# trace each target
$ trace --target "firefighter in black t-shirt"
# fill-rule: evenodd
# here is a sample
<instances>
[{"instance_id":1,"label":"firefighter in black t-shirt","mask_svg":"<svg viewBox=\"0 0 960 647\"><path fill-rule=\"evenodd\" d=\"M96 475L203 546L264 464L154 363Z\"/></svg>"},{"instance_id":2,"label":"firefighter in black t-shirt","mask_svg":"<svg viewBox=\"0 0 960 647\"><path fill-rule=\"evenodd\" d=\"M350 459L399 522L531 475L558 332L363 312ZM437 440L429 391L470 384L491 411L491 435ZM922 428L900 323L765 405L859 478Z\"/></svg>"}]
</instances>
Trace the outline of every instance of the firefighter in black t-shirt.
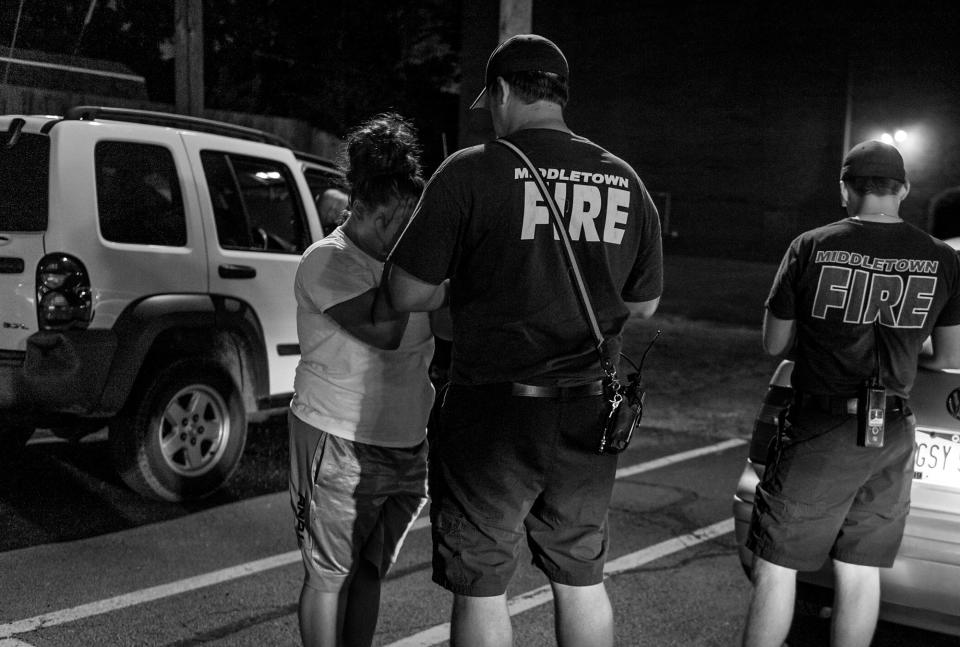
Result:
<instances>
[{"instance_id":1,"label":"firefighter in black t-shirt","mask_svg":"<svg viewBox=\"0 0 960 647\"><path fill-rule=\"evenodd\" d=\"M835 645L870 645L879 608L879 568L891 567L900 545L909 505L913 461L915 421L906 403L919 365L931 368L960 368L960 261L952 248L899 218L899 207L909 190L901 155L894 146L871 140L855 146L844 159L839 190L849 218L806 232L794 240L784 256L766 304L762 343L771 355L792 352L795 362L791 380L795 392L758 490L747 545L754 553L753 592L742 643L750 647L783 645L791 626L797 570L816 570L831 557L835 578L832 637ZM921 351L927 338L932 340L932 352Z\"/></svg>"},{"instance_id":2,"label":"firefighter in black t-shirt","mask_svg":"<svg viewBox=\"0 0 960 647\"><path fill-rule=\"evenodd\" d=\"M608 541L607 511L616 475L617 456L595 453L607 404L597 348L566 270L566 262L543 198L529 170L504 146L490 142L453 153L435 173L390 258L389 289L399 310L431 310L449 297L453 328L450 382L441 410L441 432L431 439L431 516L434 545L433 580L454 594L450 641L455 645L509 644L512 633L505 595L525 539L537 567L548 577L554 595L558 643L606 647L614 644L613 611L603 583ZM629 317L648 317L655 312L662 290L662 251L657 210L636 171L623 160L567 127L562 113L569 92L567 60L554 42L530 33L511 37L494 50L487 63L485 89L475 105L489 109L495 132L526 152L561 207L574 252L612 358L619 355L623 329Z\"/></svg>"}]
</instances>

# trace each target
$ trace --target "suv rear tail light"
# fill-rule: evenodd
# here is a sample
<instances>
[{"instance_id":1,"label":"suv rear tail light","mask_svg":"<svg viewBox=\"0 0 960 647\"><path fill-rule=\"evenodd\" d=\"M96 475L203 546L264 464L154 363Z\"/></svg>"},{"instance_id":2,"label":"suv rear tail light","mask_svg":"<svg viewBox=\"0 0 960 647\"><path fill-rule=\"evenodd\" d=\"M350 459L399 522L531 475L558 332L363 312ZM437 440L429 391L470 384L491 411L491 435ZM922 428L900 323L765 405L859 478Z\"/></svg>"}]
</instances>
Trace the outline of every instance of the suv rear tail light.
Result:
<instances>
[{"instance_id":1,"label":"suv rear tail light","mask_svg":"<svg viewBox=\"0 0 960 647\"><path fill-rule=\"evenodd\" d=\"M62 253L55 253L43 257L38 265L36 285L37 297L37 314L40 330L60 330L72 328L87 328L92 317L92 296L89 276L82 262L70 255Z\"/></svg>"}]
</instances>

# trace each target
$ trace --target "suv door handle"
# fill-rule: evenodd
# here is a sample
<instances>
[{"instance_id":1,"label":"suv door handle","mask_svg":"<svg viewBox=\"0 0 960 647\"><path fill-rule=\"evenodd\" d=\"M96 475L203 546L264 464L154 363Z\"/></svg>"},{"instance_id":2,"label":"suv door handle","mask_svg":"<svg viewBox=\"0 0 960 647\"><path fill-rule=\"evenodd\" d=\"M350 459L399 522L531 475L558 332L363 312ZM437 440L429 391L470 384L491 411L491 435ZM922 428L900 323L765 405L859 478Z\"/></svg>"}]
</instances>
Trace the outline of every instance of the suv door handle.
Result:
<instances>
[{"instance_id":1,"label":"suv door handle","mask_svg":"<svg viewBox=\"0 0 960 647\"><path fill-rule=\"evenodd\" d=\"M218 273L221 278L228 279L250 279L256 277L256 269L252 267L243 265L236 265L229 264L218 266Z\"/></svg>"}]
</instances>

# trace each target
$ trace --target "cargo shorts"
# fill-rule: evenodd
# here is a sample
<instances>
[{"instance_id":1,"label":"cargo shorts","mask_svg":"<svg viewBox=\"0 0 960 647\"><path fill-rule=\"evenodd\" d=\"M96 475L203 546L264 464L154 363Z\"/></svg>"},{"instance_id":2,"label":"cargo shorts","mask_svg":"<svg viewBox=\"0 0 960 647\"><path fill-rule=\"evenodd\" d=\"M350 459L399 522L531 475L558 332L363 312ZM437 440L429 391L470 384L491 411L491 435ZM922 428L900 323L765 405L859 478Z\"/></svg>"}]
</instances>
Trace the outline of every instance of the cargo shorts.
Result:
<instances>
[{"instance_id":1,"label":"cargo shorts","mask_svg":"<svg viewBox=\"0 0 960 647\"><path fill-rule=\"evenodd\" d=\"M430 479L434 582L456 594L480 597L503 595L516 568L521 541L525 539L533 557L533 562L552 582L574 586L600 584L608 548L607 513L616 477L617 456L595 453L606 408L603 395L557 399L513 396L495 388L452 385L447 391L440 414L441 426L432 444Z\"/></svg>"},{"instance_id":2,"label":"cargo shorts","mask_svg":"<svg viewBox=\"0 0 960 647\"><path fill-rule=\"evenodd\" d=\"M886 412L884 447L878 448L857 446L857 414L836 414L794 407L790 408L785 427L770 448L765 472L756 492L755 504L746 546L763 560L799 571L817 571L828 558L851 564L878 567L891 567L900 545L909 508L913 462L915 419L908 408Z\"/></svg>"},{"instance_id":3,"label":"cargo shorts","mask_svg":"<svg viewBox=\"0 0 960 647\"><path fill-rule=\"evenodd\" d=\"M325 592L338 592L359 559L365 559L375 567L381 579L385 576L396 559L404 539L426 502L428 445L426 441L412 448L389 448L350 441L313 427L290 412L288 416L290 443L290 472L289 491L296 520L296 535L306 572L306 586Z\"/></svg>"}]
</instances>

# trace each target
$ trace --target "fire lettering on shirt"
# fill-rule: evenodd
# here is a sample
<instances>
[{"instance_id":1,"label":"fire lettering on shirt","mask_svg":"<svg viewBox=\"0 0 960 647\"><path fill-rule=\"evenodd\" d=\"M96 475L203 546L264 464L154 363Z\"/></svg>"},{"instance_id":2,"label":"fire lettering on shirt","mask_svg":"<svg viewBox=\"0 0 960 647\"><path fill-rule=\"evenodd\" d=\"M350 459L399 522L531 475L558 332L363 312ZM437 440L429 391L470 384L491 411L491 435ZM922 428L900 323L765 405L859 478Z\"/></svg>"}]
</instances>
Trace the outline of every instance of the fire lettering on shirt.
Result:
<instances>
[{"instance_id":1,"label":"fire lettering on shirt","mask_svg":"<svg viewBox=\"0 0 960 647\"><path fill-rule=\"evenodd\" d=\"M579 183L590 183L600 185L616 186L622 188L629 189L629 179L619 175L584 171L571 171L567 169L558 169L554 168L544 169L540 168L539 173L546 180L567 181ZM530 179L529 169L525 167L516 167L514 171L514 180Z\"/></svg>"},{"instance_id":2,"label":"fire lettering on shirt","mask_svg":"<svg viewBox=\"0 0 960 647\"><path fill-rule=\"evenodd\" d=\"M557 182L553 188L554 197L561 212L565 212L568 198L570 202L568 232L571 240L601 241L597 220L603 215L602 230L602 239L604 243L621 244L629 211L630 199L629 191L610 186L606 186L606 197L604 201L603 188L594 185ZM552 227L550 213L535 182L524 181L524 207L521 240L534 239L537 225L546 225L553 233L554 238L558 239L559 235Z\"/></svg>"},{"instance_id":3,"label":"fire lettering on shirt","mask_svg":"<svg viewBox=\"0 0 960 647\"><path fill-rule=\"evenodd\" d=\"M842 311L843 322L854 324L870 324L877 320L883 326L901 328L922 328L926 322L937 286L937 277L912 274L905 277L897 274L872 273L861 269L831 265L822 265L811 314L815 318L826 319L831 311Z\"/></svg>"},{"instance_id":4,"label":"fire lettering on shirt","mask_svg":"<svg viewBox=\"0 0 960 647\"><path fill-rule=\"evenodd\" d=\"M816 252L815 263L835 263L884 272L911 272L925 274L936 274L939 262L935 260L894 258L895 259L877 258L853 252L833 250L822 250Z\"/></svg>"}]
</instances>

